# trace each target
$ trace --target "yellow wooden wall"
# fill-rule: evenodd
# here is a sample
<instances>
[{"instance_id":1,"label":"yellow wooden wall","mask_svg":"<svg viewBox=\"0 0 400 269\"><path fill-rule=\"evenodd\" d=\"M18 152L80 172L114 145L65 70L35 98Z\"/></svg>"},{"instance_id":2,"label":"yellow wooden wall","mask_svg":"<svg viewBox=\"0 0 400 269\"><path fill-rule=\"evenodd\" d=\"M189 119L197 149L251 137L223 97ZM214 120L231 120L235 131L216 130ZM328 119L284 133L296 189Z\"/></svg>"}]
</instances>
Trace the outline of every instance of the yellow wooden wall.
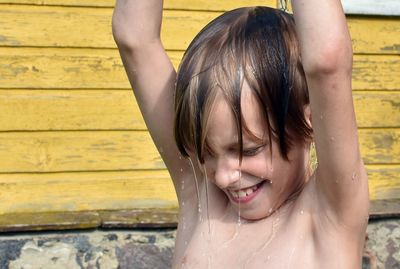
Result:
<instances>
[{"instance_id":1,"label":"yellow wooden wall","mask_svg":"<svg viewBox=\"0 0 400 269\"><path fill-rule=\"evenodd\" d=\"M96 226L107 220L111 223L123 220L125 210L149 213L137 216L132 222L162 222L161 218L176 211L177 204L172 184L161 160L147 132L131 90L111 34L111 17L114 0L0 0L0 229L29 229L30 225L37 228ZM378 17L350 16L348 21L353 40L354 54L353 89L362 151L369 174L371 199L400 199L400 19L395 17ZM192 38L205 24L225 10L241 6L258 5L260 1L201 0L188 2L184 0L165 0L165 7L162 38L173 63L177 66L184 50ZM276 0L262 2L277 7ZM119 213L117 217L104 214L109 211ZM90 224L91 217L96 219Z\"/></svg>"}]
</instances>

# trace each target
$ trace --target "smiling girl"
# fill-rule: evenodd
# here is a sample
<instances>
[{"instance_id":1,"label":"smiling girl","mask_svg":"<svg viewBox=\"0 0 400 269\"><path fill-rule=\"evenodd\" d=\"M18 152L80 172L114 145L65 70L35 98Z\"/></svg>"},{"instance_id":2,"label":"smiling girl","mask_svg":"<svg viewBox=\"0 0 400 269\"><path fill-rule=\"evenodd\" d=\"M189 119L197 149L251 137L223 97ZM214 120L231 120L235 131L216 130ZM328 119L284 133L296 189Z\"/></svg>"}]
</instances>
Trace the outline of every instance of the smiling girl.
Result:
<instances>
[{"instance_id":1,"label":"smiling girl","mask_svg":"<svg viewBox=\"0 0 400 269\"><path fill-rule=\"evenodd\" d=\"M186 51L177 75L160 42L160 31L163 5L161 0L118 0L113 14L113 33L127 73L142 113L151 135L171 175L180 205L179 222L173 264L173 268L361 268L361 259L368 216L368 187L367 176L360 155L351 90L352 48L344 14L339 0L292 0L294 17L282 11L265 7L248 7L227 12L209 23L194 39ZM310 144L315 142L318 164L314 172L310 167Z\"/></svg>"}]
</instances>

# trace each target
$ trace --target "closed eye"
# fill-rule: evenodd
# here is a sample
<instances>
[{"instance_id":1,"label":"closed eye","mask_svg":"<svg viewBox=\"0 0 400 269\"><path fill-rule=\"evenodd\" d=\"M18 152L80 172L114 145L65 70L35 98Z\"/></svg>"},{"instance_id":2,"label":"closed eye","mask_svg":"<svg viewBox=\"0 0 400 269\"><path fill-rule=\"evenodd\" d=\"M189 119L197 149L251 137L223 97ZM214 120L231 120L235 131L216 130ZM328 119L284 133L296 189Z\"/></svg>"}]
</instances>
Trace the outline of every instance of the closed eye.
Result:
<instances>
[{"instance_id":1,"label":"closed eye","mask_svg":"<svg viewBox=\"0 0 400 269\"><path fill-rule=\"evenodd\" d=\"M254 156L258 154L264 147L266 145L263 145L259 146L246 149L243 150L243 155L246 156Z\"/></svg>"}]
</instances>

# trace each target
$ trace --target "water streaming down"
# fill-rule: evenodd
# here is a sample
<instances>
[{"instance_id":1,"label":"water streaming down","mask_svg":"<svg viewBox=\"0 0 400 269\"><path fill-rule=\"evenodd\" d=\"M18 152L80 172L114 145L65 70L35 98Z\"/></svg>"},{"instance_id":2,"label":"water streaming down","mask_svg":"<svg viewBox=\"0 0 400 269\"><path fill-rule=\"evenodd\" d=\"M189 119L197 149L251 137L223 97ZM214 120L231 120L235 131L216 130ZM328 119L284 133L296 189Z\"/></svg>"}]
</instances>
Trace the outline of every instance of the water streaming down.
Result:
<instances>
[{"instance_id":1,"label":"water streaming down","mask_svg":"<svg viewBox=\"0 0 400 269\"><path fill-rule=\"evenodd\" d=\"M240 198L238 201L238 226L242 225L241 224L241 207ZM241 180L242 174L241 169L239 169L239 189L241 189Z\"/></svg>"},{"instance_id":2,"label":"water streaming down","mask_svg":"<svg viewBox=\"0 0 400 269\"><path fill-rule=\"evenodd\" d=\"M199 221L202 222L202 213L201 208L200 197L199 186L197 177L193 163L191 159L192 158L188 158L192 169L195 181L196 193L197 197L198 209L199 217Z\"/></svg>"},{"instance_id":3,"label":"water streaming down","mask_svg":"<svg viewBox=\"0 0 400 269\"><path fill-rule=\"evenodd\" d=\"M209 190L208 181L207 172L205 167L203 164L203 169L205 178L205 182L206 200L206 209L208 228L209 236L209 240L211 240L211 226L209 210Z\"/></svg>"},{"instance_id":4,"label":"water streaming down","mask_svg":"<svg viewBox=\"0 0 400 269\"><path fill-rule=\"evenodd\" d=\"M243 269L245 269L248 264L253 258L264 250L266 249L266 248L272 241L275 236L277 229L276 229L279 222L279 216L280 212L278 208L274 213L276 213L275 219L273 219L271 227L270 235L268 237L266 241L259 249L252 253L252 254L245 262L243 266ZM270 256L267 256L267 260L265 261L269 260Z\"/></svg>"}]
</instances>

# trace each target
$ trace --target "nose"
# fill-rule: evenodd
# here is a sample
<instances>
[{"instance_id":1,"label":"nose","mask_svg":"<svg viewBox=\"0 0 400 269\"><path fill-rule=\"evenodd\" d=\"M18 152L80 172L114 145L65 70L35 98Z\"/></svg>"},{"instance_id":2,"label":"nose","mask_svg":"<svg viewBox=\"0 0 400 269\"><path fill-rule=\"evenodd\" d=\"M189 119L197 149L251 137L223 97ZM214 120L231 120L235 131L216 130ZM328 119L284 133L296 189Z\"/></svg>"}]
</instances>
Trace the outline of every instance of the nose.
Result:
<instances>
[{"instance_id":1,"label":"nose","mask_svg":"<svg viewBox=\"0 0 400 269\"><path fill-rule=\"evenodd\" d=\"M240 172L239 159L227 156L222 156L214 159L215 165L214 163L213 176L215 183L219 188L224 189L237 184L240 178Z\"/></svg>"}]
</instances>

